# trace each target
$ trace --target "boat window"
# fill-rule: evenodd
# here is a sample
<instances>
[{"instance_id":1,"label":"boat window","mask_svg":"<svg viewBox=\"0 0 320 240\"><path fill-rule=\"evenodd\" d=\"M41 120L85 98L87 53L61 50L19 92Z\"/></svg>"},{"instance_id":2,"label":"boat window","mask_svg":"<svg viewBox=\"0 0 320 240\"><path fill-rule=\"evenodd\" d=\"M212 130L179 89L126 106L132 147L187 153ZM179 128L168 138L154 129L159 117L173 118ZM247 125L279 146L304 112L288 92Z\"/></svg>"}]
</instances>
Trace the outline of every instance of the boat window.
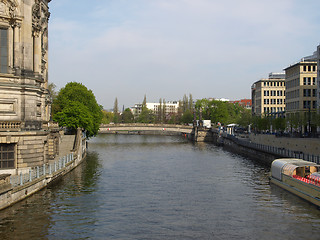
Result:
<instances>
[{"instance_id":1,"label":"boat window","mask_svg":"<svg viewBox=\"0 0 320 240\"><path fill-rule=\"evenodd\" d=\"M296 165L288 164L286 164L283 168L282 173L286 175L291 176L295 174L296 175L300 175L297 173L295 173L295 169L298 167Z\"/></svg>"},{"instance_id":2,"label":"boat window","mask_svg":"<svg viewBox=\"0 0 320 240\"><path fill-rule=\"evenodd\" d=\"M296 170L296 175L299 176L304 177L305 175L304 167L298 167Z\"/></svg>"}]
</instances>

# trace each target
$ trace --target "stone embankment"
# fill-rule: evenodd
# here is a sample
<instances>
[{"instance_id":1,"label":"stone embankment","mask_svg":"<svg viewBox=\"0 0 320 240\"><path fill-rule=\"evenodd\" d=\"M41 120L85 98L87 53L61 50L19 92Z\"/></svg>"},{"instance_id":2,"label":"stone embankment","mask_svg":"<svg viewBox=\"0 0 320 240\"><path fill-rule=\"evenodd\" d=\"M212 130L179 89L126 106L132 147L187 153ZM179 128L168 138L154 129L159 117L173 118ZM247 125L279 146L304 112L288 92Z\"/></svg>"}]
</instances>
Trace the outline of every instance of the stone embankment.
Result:
<instances>
[{"instance_id":1,"label":"stone embankment","mask_svg":"<svg viewBox=\"0 0 320 240\"><path fill-rule=\"evenodd\" d=\"M319 150L320 146L320 139L304 138L299 138L277 137L275 135L259 134L240 135L236 136L225 133L219 133L218 129L213 129L212 131L214 142L222 145L229 150L255 159L268 165L270 165L274 159L279 158L297 158L302 159L320 164L320 152Z\"/></svg>"},{"instance_id":2,"label":"stone embankment","mask_svg":"<svg viewBox=\"0 0 320 240\"><path fill-rule=\"evenodd\" d=\"M32 168L26 173L21 173L17 175L4 174L0 175L0 210L10 206L30 196L43 188L44 188L55 181L71 171L81 163L85 156L86 152L86 138L79 129L77 135L70 136L68 135L61 136L61 139L59 155L55 160L46 164Z\"/></svg>"}]
</instances>

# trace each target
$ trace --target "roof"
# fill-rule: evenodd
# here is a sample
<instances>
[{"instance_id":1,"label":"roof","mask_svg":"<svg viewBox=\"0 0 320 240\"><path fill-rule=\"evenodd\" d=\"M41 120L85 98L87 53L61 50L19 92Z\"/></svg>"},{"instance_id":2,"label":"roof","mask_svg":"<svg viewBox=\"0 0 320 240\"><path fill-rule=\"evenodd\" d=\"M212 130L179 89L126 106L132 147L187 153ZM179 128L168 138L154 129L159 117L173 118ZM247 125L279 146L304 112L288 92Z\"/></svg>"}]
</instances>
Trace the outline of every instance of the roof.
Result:
<instances>
[{"instance_id":1,"label":"roof","mask_svg":"<svg viewBox=\"0 0 320 240\"><path fill-rule=\"evenodd\" d=\"M296 168L306 166L316 166L320 167L318 164L300 159L289 158L285 158L283 159L278 159L273 161L271 166L271 170L272 176L273 177L279 180L282 180L282 173L286 174L287 175L292 175L293 172Z\"/></svg>"}]
</instances>

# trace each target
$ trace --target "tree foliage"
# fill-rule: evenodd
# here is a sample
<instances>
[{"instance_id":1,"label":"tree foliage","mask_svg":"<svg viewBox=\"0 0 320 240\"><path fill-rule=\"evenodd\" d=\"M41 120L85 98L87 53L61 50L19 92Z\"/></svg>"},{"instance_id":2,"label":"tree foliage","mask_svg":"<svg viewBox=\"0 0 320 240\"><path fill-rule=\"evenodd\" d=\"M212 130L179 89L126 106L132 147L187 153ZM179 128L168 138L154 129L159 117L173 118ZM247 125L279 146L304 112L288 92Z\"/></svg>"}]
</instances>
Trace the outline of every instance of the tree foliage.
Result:
<instances>
[{"instance_id":1,"label":"tree foliage","mask_svg":"<svg viewBox=\"0 0 320 240\"><path fill-rule=\"evenodd\" d=\"M102 120L102 107L98 104L94 95L91 90L88 90L85 86L80 83L70 82L63 88L59 92L56 99L54 101L54 106L53 120L58 122L60 126L64 126L69 128L74 131L79 127L84 129L88 137L93 136L97 134Z\"/></svg>"},{"instance_id":2,"label":"tree foliage","mask_svg":"<svg viewBox=\"0 0 320 240\"><path fill-rule=\"evenodd\" d=\"M210 120L214 123L220 122L220 123L224 124L237 123L241 117L242 114L246 115L245 109L237 104L221 101L215 100L201 99L196 102L195 107L199 117L200 107L202 110L202 119L205 119Z\"/></svg>"},{"instance_id":3,"label":"tree foliage","mask_svg":"<svg viewBox=\"0 0 320 240\"><path fill-rule=\"evenodd\" d=\"M122 118L123 123L133 123L134 121L134 116L130 109L131 108L126 108L123 112L121 116Z\"/></svg>"},{"instance_id":4,"label":"tree foliage","mask_svg":"<svg viewBox=\"0 0 320 240\"><path fill-rule=\"evenodd\" d=\"M193 114L188 108L183 114L181 118L181 122L185 124L190 123L194 122L193 121Z\"/></svg>"},{"instance_id":5,"label":"tree foliage","mask_svg":"<svg viewBox=\"0 0 320 240\"><path fill-rule=\"evenodd\" d=\"M109 112L105 110L102 110L102 123L104 124L108 124L113 121L114 115L112 112Z\"/></svg>"}]
</instances>

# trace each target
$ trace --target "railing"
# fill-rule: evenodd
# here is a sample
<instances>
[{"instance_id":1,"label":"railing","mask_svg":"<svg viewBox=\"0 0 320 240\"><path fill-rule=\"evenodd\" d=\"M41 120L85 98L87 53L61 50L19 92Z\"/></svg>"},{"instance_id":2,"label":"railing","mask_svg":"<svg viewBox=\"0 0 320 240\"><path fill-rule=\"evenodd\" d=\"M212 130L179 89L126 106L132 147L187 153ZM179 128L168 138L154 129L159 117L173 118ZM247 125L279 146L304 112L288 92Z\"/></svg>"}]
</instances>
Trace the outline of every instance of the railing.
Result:
<instances>
[{"instance_id":1,"label":"railing","mask_svg":"<svg viewBox=\"0 0 320 240\"><path fill-rule=\"evenodd\" d=\"M1 121L0 124L0 130L3 129L20 129L21 127L21 122L9 121Z\"/></svg>"},{"instance_id":2,"label":"railing","mask_svg":"<svg viewBox=\"0 0 320 240\"><path fill-rule=\"evenodd\" d=\"M186 125L167 124L157 124L139 123L118 123L116 124L101 124L100 128L104 128L121 127L157 127L174 128L188 128L192 129L194 127Z\"/></svg>"},{"instance_id":3,"label":"railing","mask_svg":"<svg viewBox=\"0 0 320 240\"><path fill-rule=\"evenodd\" d=\"M320 155L316 155L305 153L301 151L296 151L288 149L281 147L277 147L266 145L256 143L246 140L240 139L235 136L227 134L224 134L223 137L225 137L233 141L239 145L250 148L268 153L275 155L278 155L279 157L292 158L296 158L301 159L319 164L320 164Z\"/></svg>"},{"instance_id":4,"label":"railing","mask_svg":"<svg viewBox=\"0 0 320 240\"><path fill-rule=\"evenodd\" d=\"M13 188L14 187L21 186L25 184L33 181L44 176L49 176L61 170L67 166L67 165L75 160L74 158L74 154L72 153L66 156L59 159L59 160L52 163L44 164L45 165L35 167L29 170L29 173L20 173L20 175L14 175L10 176L10 182Z\"/></svg>"}]
</instances>

